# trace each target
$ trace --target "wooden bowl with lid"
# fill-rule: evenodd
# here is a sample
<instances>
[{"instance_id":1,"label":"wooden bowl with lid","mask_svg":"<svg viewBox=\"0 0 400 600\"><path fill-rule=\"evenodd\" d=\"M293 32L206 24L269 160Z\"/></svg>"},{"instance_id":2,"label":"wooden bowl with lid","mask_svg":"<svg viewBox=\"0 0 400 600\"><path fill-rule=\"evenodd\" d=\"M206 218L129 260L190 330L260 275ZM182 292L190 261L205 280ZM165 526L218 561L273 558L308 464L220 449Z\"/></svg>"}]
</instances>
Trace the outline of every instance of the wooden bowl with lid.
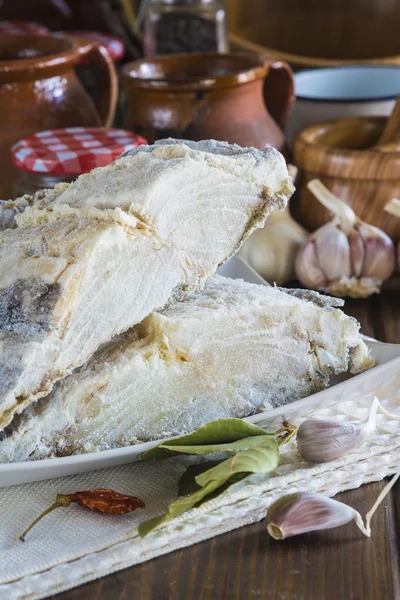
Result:
<instances>
[{"instance_id":1,"label":"wooden bowl with lid","mask_svg":"<svg viewBox=\"0 0 400 600\"><path fill-rule=\"evenodd\" d=\"M361 117L325 122L306 128L295 137L293 145L294 162L301 170L296 194L291 203L291 211L296 220L312 232L327 222L332 216L315 198L307 188L307 184L311 179L318 178L336 195L351 206L355 212L362 220L383 230L396 242L400 241L400 221L383 210L385 206L393 197L400 197L400 135L388 145L376 146L387 120L385 117Z\"/></svg>"}]
</instances>

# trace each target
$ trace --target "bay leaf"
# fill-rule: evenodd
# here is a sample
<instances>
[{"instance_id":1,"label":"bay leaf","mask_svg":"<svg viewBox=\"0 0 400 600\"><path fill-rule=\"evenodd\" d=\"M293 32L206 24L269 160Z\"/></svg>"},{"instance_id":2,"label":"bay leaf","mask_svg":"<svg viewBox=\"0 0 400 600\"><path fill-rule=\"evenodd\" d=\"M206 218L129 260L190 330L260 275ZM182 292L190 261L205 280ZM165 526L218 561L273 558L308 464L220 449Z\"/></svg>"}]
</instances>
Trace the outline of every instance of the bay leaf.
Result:
<instances>
[{"instance_id":1,"label":"bay leaf","mask_svg":"<svg viewBox=\"0 0 400 600\"><path fill-rule=\"evenodd\" d=\"M228 443L222 444L210 444L193 446L189 445L169 445L167 442L162 444L161 448L169 451L172 453L176 453L196 455L212 454L226 452L239 452L250 448L259 444L262 439L264 439L265 435L261 436L256 436L248 437Z\"/></svg>"},{"instance_id":2,"label":"bay leaf","mask_svg":"<svg viewBox=\"0 0 400 600\"><path fill-rule=\"evenodd\" d=\"M215 480L206 486L201 488L195 492L170 504L168 511L164 514L158 517L155 517L140 524L138 528L139 537L144 537L160 525L168 521L194 507L218 488L222 486L224 482L219 481L221 480Z\"/></svg>"},{"instance_id":3,"label":"bay leaf","mask_svg":"<svg viewBox=\"0 0 400 600\"><path fill-rule=\"evenodd\" d=\"M196 491L201 488L196 481L196 476L211 468L222 461L208 461L200 464L192 465L184 472L178 482L178 496L188 495ZM239 481L243 478L247 476L247 473L234 475L224 486L228 487ZM224 487L217 489L217 493L221 493L226 488ZM211 499L211 497L206 499Z\"/></svg>"},{"instance_id":4,"label":"bay leaf","mask_svg":"<svg viewBox=\"0 0 400 600\"><path fill-rule=\"evenodd\" d=\"M223 462L224 458L220 460L210 460L195 464L188 467L180 478L178 482L178 496L188 495L196 491L200 488L196 481L196 476Z\"/></svg>"},{"instance_id":5,"label":"bay leaf","mask_svg":"<svg viewBox=\"0 0 400 600\"><path fill-rule=\"evenodd\" d=\"M226 481L238 473L245 473L249 474L258 473L267 473L275 469L279 463L279 445L276 439L272 436L265 436L258 445L241 452L196 476L196 481L200 487L207 487L211 482L221 480Z\"/></svg>"},{"instance_id":6,"label":"bay leaf","mask_svg":"<svg viewBox=\"0 0 400 600\"><path fill-rule=\"evenodd\" d=\"M248 441L241 445L234 446L236 442L252 437L267 436L274 436L260 427L249 422L234 418L223 418L211 422L199 428L192 433L168 440L153 448L143 453L140 457L141 460L162 459L177 453L194 454L209 454L228 451L235 452L248 448L250 444Z\"/></svg>"},{"instance_id":7,"label":"bay leaf","mask_svg":"<svg viewBox=\"0 0 400 600\"><path fill-rule=\"evenodd\" d=\"M168 511L164 514L149 520L139 525L138 534L143 537L162 524L192 508L199 507L202 503L217 497L232 485L250 474L257 473L268 473L277 467L279 462L279 444L273 436L264 436L257 445L241 452L230 458L216 464L210 468L206 469L207 463L190 467L187 471L193 470L185 476L182 475L180 489L193 490L190 494L170 504ZM194 481L199 488L194 490ZM194 468L198 474L194 474Z\"/></svg>"}]
</instances>

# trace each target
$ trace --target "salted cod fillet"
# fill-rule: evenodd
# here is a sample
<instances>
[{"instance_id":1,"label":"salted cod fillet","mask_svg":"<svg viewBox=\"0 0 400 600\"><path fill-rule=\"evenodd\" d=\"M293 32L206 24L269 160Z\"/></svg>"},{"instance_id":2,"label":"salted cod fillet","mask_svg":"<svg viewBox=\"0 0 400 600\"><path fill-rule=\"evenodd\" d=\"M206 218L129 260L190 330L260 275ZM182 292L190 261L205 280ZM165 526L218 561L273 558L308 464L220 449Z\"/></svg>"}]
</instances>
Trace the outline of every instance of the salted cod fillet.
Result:
<instances>
[{"instance_id":1,"label":"salted cod fillet","mask_svg":"<svg viewBox=\"0 0 400 600\"><path fill-rule=\"evenodd\" d=\"M268 213L277 205L284 206L293 189L283 157L274 149L246 149L219 142L185 142L170 140L164 144L136 148L107 167L96 169L70 184L61 184L54 190L40 195L36 202L17 217L18 228L2 232L0 238L0 431L31 402L48 393L54 383L85 362L99 346L142 320L153 311L197 288L234 252L255 227L262 226Z\"/></svg>"},{"instance_id":2,"label":"salted cod fillet","mask_svg":"<svg viewBox=\"0 0 400 600\"><path fill-rule=\"evenodd\" d=\"M222 417L242 417L298 399L326 387L331 372L359 372L373 365L366 346L360 336L358 323L340 310L328 306L340 302L309 292L286 293L277 288L261 286L215 276L208 280L203 291L197 292L159 312L154 312L140 324L96 353L86 365L56 385L51 394L28 408L21 416L17 417L0 444L0 462L20 461L95 451L188 432L209 421Z\"/></svg>"}]
</instances>

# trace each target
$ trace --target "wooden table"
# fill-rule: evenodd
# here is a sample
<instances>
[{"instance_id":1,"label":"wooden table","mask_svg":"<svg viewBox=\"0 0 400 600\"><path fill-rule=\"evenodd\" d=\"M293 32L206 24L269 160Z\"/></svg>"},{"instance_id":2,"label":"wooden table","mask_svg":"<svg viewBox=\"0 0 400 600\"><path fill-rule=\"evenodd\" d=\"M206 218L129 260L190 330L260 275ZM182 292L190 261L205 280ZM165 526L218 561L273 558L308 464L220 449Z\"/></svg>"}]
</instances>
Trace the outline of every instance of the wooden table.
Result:
<instances>
[{"instance_id":1,"label":"wooden table","mask_svg":"<svg viewBox=\"0 0 400 600\"><path fill-rule=\"evenodd\" d=\"M378 510L372 521L372 539L365 538L353 523L338 529L301 536L281 542L275 541L268 536L263 522L246 527L103 578L52 598L59 600L235 600L242 599L291 600L400 600L400 576L399 565L400 543L400 485L397 485ZM362 323L362 332L383 341L400 343L400 309L399 292L392 291L372 298L367 302L350 301L346 303L346 312L354 316ZM379 482L340 494L336 497L365 514L371 506L386 482Z\"/></svg>"}]
</instances>

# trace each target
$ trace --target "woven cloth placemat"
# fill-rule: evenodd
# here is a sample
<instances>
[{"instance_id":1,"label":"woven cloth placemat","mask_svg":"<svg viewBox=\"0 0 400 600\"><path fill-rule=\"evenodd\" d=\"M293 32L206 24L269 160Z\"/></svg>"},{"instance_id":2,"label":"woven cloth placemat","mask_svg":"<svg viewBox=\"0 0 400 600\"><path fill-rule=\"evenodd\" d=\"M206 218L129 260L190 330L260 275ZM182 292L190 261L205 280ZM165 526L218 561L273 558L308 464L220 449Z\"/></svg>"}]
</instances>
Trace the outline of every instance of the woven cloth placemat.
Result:
<instances>
[{"instance_id":1,"label":"woven cloth placemat","mask_svg":"<svg viewBox=\"0 0 400 600\"><path fill-rule=\"evenodd\" d=\"M377 430L365 444L339 461L317 465L304 462L297 452L294 441L283 447L280 466L270 475L254 475L238 483L219 497L179 517L142 539L137 536L138 522L162 513L176 496L178 480L192 458L174 458L157 462L137 463L60 479L0 489L0 600L39 599L68 589L105 575L262 519L269 505L281 495L301 491L314 491L330 495L380 479L397 471L400 465L400 423L379 413ZM57 493L67 493L96 487L113 488L120 492L140 496L146 503L146 509L124 516L101 515L73 506L53 512L32 530L24 544L18 541L18 536L33 519L53 502ZM387 410L398 413L400 409L400 374L395 374L376 386L373 391L361 389L327 407L314 409L307 415L313 418L333 418L347 422L360 422L366 420L374 393L378 396ZM293 423L302 422L304 415ZM271 428L279 424L271 421Z\"/></svg>"}]
</instances>

